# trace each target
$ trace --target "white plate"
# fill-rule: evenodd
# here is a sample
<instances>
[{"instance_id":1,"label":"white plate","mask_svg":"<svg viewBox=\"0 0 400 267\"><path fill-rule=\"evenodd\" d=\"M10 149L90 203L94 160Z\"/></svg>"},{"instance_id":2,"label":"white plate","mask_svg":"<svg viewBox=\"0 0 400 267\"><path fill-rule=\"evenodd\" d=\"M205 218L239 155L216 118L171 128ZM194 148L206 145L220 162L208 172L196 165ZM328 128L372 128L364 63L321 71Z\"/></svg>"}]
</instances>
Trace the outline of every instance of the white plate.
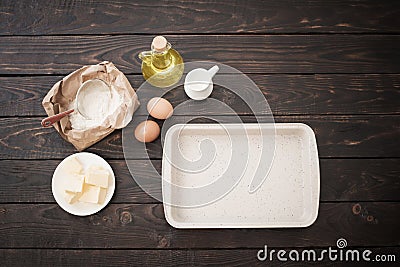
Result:
<instances>
[{"instance_id":1,"label":"white plate","mask_svg":"<svg viewBox=\"0 0 400 267\"><path fill-rule=\"evenodd\" d=\"M284 123L280 124L181 124L172 126L167 132L165 138L162 171L162 189L165 215L169 224L177 228L264 228L287 227L306 227L312 224L316 219L318 214L320 185L320 177L317 146L314 132L309 126L299 123ZM178 184L183 187L190 188L207 185L213 182L211 177L220 177L229 168L231 174L244 173L236 186L221 198L203 205L188 207L179 207L173 203L190 203L203 197L193 192L185 192L177 190L170 184ZM259 160L255 156L258 152L267 150L268 145L263 147L263 140L271 140L275 149L271 166L267 161L261 163L270 166L267 177L254 193L250 193L249 189L255 175ZM211 154L204 145L202 149L198 146L207 139L215 144L216 155L211 163L203 169L182 171L182 167L199 160L203 154ZM247 152L246 157L239 156L239 159L248 160L248 164L245 169L239 166L241 162L229 163L233 153L237 153ZM246 135L236 130L245 127ZM260 134L259 128L268 130Z\"/></svg>"},{"instance_id":2,"label":"white plate","mask_svg":"<svg viewBox=\"0 0 400 267\"><path fill-rule=\"evenodd\" d=\"M86 152L79 153L73 154L63 160L57 167L54 172L52 180L52 192L55 199L59 206L66 211L74 215L82 216L86 216L91 215L98 212L104 208L108 204L112 197L114 193L115 189L115 178L114 173L110 165L102 158L98 155ZM88 203L77 202L73 204L70 204L65 200L64 195L65 182L61 177L65 177L63 173L63 165L70 157L76 157L86 170L89 166L94 165L100 166L109 171L111 174L109 178L109 185L105 199L104 203L100 204Z\"/></svg>"}]
</instances>

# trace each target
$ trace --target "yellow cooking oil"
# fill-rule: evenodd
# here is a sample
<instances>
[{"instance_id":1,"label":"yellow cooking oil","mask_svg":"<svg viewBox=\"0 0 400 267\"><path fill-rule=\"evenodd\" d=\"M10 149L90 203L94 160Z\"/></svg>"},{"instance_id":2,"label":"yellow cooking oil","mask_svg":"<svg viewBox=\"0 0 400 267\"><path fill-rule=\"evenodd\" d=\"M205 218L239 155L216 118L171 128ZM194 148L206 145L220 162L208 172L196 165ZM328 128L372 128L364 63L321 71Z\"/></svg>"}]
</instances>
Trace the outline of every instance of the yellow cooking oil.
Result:
<instances>
[{"instance_id":1,"label":"yellow cooking oil","mask_svg":"<svg viewBox=\"0 0 400 267\"><path fill-rule=\"evenodd\" d=\"M177 83L181 78L183 74L184 69L183 60L181 56L177 51L172 48L170 43L162 36L156 36L153 40L151 47L151 51L145 51L140 53L139 57L142 61L141 70L144 77L151 85L162 88L168 87L173 85Z\"/></svg>"}]
</instances>

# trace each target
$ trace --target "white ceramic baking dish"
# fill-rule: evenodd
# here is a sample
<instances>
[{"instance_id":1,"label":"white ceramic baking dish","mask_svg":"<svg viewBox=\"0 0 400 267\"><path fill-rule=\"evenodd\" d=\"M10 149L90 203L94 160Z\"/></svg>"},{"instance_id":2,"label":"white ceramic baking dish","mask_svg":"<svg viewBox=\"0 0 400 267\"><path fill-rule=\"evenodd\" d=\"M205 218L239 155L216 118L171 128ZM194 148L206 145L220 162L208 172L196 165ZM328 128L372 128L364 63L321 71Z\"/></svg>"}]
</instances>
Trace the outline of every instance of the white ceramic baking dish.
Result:
<instances>
[{"instance_id":1,"label":"white ceramic baking dish","mask_svg":"<svg viewBox=\"0 0 400 267\"><path fill-rule=\"evenodd\" d=\"M267 123L265 124L178 124L171 127L165 135L163 160L162 165L162 189L165 215L169 224L177 228L265 228L288 227L306 227L312 224L316 219L318 214L320 187L320 178L318 154L315 136L313 131L309 126L299 123L285 123L277 124ZM205 195L189 189L204 188L213 193L213 185L233 168L233 173L237 173L241 177L232 187L228 186L225 194L211 201ZM262 164L269 165L264 170L266 179L262 181L258 178L260 184L253 193L250 189L250 184L254 183L257 166ZM273 154L270 161L266 160L260 162L259 152L267 148L265 140L269 140L269 149L272 142L275 150L267 152ZM185 205L185 203L202 203L202 205ZM177 190L175 184L186 190ZM197 201L204 199L204 203Z\"/></svg>"}]
</instances>

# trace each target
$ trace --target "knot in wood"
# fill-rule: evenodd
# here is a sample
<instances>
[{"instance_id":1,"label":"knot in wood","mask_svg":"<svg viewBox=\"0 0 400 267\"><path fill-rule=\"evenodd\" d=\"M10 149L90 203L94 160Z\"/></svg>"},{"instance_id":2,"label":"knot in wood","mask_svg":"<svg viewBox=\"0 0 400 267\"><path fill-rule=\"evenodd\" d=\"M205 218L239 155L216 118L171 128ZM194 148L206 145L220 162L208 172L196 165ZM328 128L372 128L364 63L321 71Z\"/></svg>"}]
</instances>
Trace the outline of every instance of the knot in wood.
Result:
<instances>
[{"instance_id":1,"label":"knot in wood","mask_svg":"<svg viewBox=\"0 0 400 267\"><path fill-rule=\"evenodd\" d=\"M125 211L123 212L122 212L120 216L120 220L122 224L127 224L131 222L132 222L132 214L130 212L126 211Z\"/></svg>"},{"instance_id":2,"label":"knot in wood","mask_svg":"<svg viewBox=\"0 0 400 267\"><path fill-rule=\"evenodd\" d=\"M158 246L156 247L161 248L165 248L170 246L170 244L169 239L165 236L161 236L159 237Z\"/></svg>"},{"instance_id":3,"label":"knot in wood","mask_svg":"<svg viewBox=\"0 0 400 267\"><path fill-rule=\"evenodd\" d=\"M352 210L353 214L357 215L360 214L361 210L361 205L357 203L358 204L353 205Z\"/></svg>"}]
</instances>

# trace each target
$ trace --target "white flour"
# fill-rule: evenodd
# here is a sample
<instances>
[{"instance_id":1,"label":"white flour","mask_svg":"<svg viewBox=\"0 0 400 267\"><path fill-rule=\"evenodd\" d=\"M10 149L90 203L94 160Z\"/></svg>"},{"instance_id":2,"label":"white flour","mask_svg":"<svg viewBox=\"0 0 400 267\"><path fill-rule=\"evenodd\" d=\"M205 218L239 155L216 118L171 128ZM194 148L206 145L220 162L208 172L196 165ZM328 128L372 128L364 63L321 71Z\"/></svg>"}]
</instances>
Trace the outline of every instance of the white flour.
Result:
<instances>
[{"instance_id":1,"label":"white flour","mask_svg":"<svg viewBox=\"0 0 400 267\"><path fill-rule=\"evenodd\" d=\"M111 90L103 90L94 84L87 87L80 96L79 101L79 110L85 114L85 116L83 116L76 110L76 100L72 101L69 106L69 109L75 109L75 111L68 117L71 123L71 127L74 129L82 130L95 127L101 125L108 115L112 114L122 103L122 99L121 95L117 92L113 86L111 86Z\"/></svg>"}]
</instances>

